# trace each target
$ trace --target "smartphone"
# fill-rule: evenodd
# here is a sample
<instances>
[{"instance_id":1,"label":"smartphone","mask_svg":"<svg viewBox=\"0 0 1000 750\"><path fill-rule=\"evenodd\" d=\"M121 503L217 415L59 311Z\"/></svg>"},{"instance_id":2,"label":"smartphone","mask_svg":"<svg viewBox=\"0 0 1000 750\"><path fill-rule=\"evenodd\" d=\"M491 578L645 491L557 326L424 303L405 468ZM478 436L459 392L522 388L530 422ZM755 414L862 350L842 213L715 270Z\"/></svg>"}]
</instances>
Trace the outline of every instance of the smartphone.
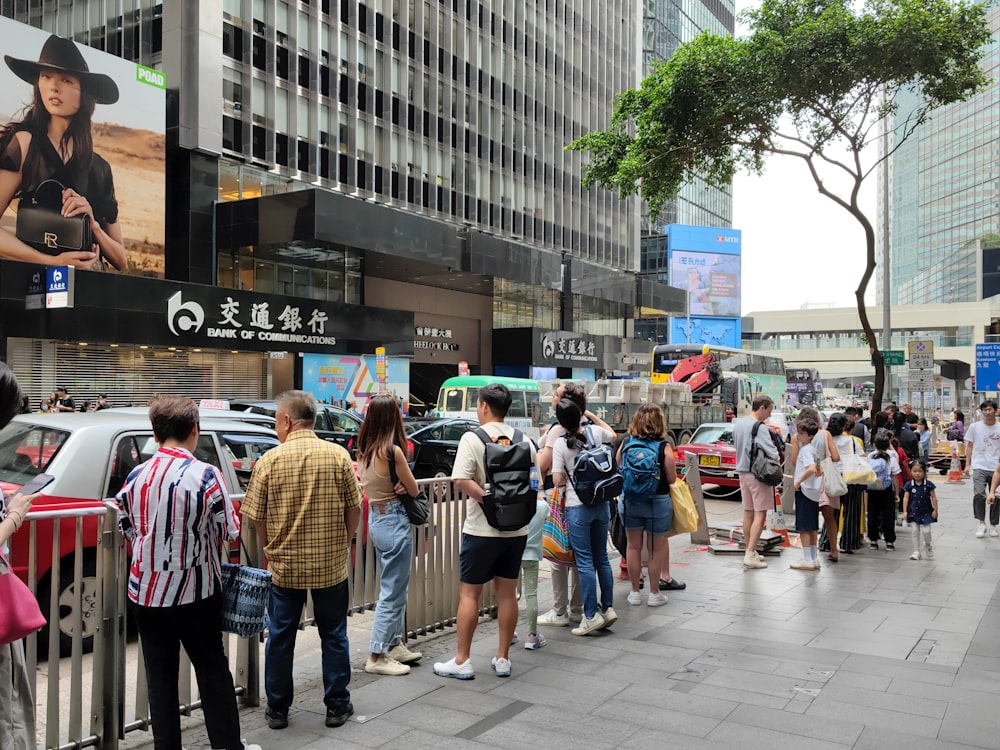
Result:
<instances>
[{"instance_id":1,"label":"smartphone","mask_svg":"<svg viewBox=\"0 0 1000 750\"><path fill-rule=\"evenodd\" d=\"M16 494L28 495L36 493L55 480L54 476L43 473L37 475L19 489Z\"/></svg>"}]
</instances>

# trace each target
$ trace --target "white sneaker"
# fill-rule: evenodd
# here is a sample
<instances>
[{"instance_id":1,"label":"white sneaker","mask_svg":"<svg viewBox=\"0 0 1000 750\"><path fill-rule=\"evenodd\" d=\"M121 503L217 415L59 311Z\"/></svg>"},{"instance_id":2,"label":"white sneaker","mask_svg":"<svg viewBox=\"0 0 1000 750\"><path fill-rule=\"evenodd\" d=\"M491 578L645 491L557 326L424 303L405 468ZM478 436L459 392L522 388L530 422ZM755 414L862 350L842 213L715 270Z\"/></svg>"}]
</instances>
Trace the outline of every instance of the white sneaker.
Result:
<instances>
[{"instance_id":1,"label":"white sneaker","mask_svg":"<svg viewBox=\"0 0 1000 750\"><path fill-rule=\"evenodd\" d=\"M633 591L628 594L627 599L628 604L633 605L642 605L642 596L640 592L636 591Z\"/></svg>"},{"instance_id":2,"label":"white sneaker","mask_svg":"<svg viewBox=\"0 0 1000 750\"><path fill-rule=\"evenodd\" d=\"M664 605L668 603L668 599L667 595L660 592L655 593L650 593L647 599L647 606L652 607L656 607Z\"/></svg>"},{"instance_id":3,"label":"white sneaker","mask_svg":"<svg viewBox=\"0 0 1000 750\"><path fill-rule=\"evenodd\" d=\"M498 677L510 677L511 673L511 664L510 660L502 657L493 657L491 664L492 669L493 669Z\"/></svg>"},{"instance_id":4,"label":"white sneaker","mask_svg":"<svg viewBox=\"0 0 1000 750\"><path fill-rule=\"evenodd\" d=\"M601 627L602 630L612 627L618 620L618 616L613 607L609 607L599 614L605 622Z\"/></svg>"},{"instance_id":5,"label":"white sneaker","mask_svg":"<svg viewBox=\"0 0 1000 750\"><path fill-rule=\"evenodd\" d=\"M809 561L805 560L804 558L800 558L800 559L790 564L790 569L803 570L814 570L813 564Z\"/></svg>"},{"instance_id":6,"label":"white sneaker","mask_svg":"<svg viewBox=\"0 0 1000 750\"><path fill-rule=\"evenodd\" d=\"M579 636L583 636L588 634L593 631L598 630L605 626L605 621L601 613L598 610L592 618L583 617L580 624L571 630L571 634Z\"/></svg>"},{"instance_id":7,"label":"white sneaker","mask_svg":"<svg viewBox=\"0 0 1000 750\"><path fill-rule=\"evenodd\" d=\"M565 614L559 614L553 609L538 617L538 624L546 626L568 626L570 623L570 618Z\"/></svg>"},{"instance_id":8,"label":"white sneaker","mask_svg":"<svg viewBox=\"0 0 1000 750\"><path fill-rule=\"evenodd\" d=\"M518 643L519 639L518 633L515 630L512 636L510 643L510 645L514 645L514 644Z\"/></svg>"},{"instance_id":9,"label":"white sneaker","mask_svg":"<svg viewBox=\"0 0 1000 750\"><path fill-rule=\"evenodd\" d=\"M980 524L977 529L975 534L976 538L984 538L987 532L987 528L985 524Z\"/></svg>"},{"instance_id":10,"label":"white sneaker","mask_svg":"<svg viewBox=\"0 0 1000 750\"><path fill-rule=\"evenodd\" d=\"M399 643L388 651L389 657L403 664L409 664L418 661L422 658L422 653L409 650L405 644Z\"/></svg>"},{"instance_id":11,"label":"white sneaker","mask_svg":"<svg viewBox=\"0 0 1000 750\"><path fill-rule=\"evenodd\" d=\"M924 556L928 559L934 559L934 553L932 547L929 545L927 545Z\"/></svg>"},{"instance_id":12,"label":"white sneaker","mask_svg":"<svg viewBox=\"0 0 1000 750\"><path fill-rule=\"evenodd\" d=\"M989 536L992 537L1000 537L1000 529L997 528L999 527L995 525L990 527Z\"/></svg>"},{"instance_id":13,"label":"white sneaker","mask_svg":"<svg viewBox=\"0 0 1000 750\"><path fill-rule=\"evenodd\" d=\"M370 658L366 661L364 669L365 673L393 676L399 676L409 674L410 667L385 654L380 654L377 660L373 662Z\"/></svg>"},{"instance_id":14,"label":"white sneaker","mask_svg":"<svg viewBox=\"0 0 1000 750\"><path fill-rule=\"evenodd\" d=\"M454 657L447 662L437 663L434 664L433 670L436 675L464 680L469 680L474 679L475 673L470 659L461 664L457 664Z\"/></svg>"},{"instance_id":15,"label":"white sneaker","mask_svg":"<svg viewBox=\"0 0 1000 750\"><path fill-rule=\"evenodd\" d=\"M767 563L755 552L749 552L745 555L743 563L744 567L752 569L758 569L767 568Z\"/></svg>"},{"instance_id":16,"label":"white sneaker","mask_svg":"<svg viewBox=\"0 0 1000 750\"><path fill-rule=\"evenodd\" d=\"M583 613L570 611L568 616L570 623L576 624L581 622L583 618Z\"/></svg>"},{"instance_id":17,"label":"white sneaker","mask_svg":"<svg viewBox=\"0 0 1000 750\"><path fill-rule=\"evenodd\" d=\"M546 639L542 634L538 633L539 634L528 634L523 647L527 650L538 650L546 645Z\"/></svg>"},{"instance_id":18,"label":"white sneaker","mask_svg":"<svg viewBox=\"0 0 1000 750\"><path fill-rule=\"evenodd\" d=\"M914 551L911 555L909 559L912 560L919 561L921 558L921 553L918 551Z\"/></svg>"},{"instance_id":19,"label":"white sneaker","mask_svg":"<svg viewBox=\"0 0 1000 750\"><path fill-rule=\"evenodd\" d=\"M245 741L243 744L243 750L262 750L262 746L258 744L247 744Z\"/></svg>"}]
</instances>

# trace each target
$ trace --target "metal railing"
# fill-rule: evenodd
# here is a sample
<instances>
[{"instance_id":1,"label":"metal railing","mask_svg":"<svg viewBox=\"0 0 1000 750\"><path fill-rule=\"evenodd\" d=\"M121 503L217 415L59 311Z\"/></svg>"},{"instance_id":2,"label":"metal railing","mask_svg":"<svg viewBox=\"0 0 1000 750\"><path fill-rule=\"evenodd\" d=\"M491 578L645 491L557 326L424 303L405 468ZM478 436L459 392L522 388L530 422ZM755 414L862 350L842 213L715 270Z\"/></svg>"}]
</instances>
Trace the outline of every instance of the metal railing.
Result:
<instances>
[{"instance_id":1,"label":"metal railing","mask_svg":"<svg viewBox=\"0 0 1000 750\"><path fill-rule=\"evenodd\" d=\"M48 661L40 668L38 633L26 639L26 659L36 705L42 745L49 750L111 749L131 731L149 728L148 694L140 644L130 649L127 610L127 555L113 504L98 507L32 512L27 517L29 587L37 595L38 524L53 529L53 540L60 539L60 524L74 523L75 544L73 553L61 558L59 541L54 541L48 601L39 603L50 624L46 640ZM456 491L451 480L419 480L432 502L432 524L414 529L414 548L406 616L407 637L426 635L454 624L458 603L458 560L466 497ZM349 616L374 609L378 599L379 583L374 547L367 538L368 515L363 515L351 554ZM236 691L242 706L258 706L260 699L260 638L243 639L227 634L224 641L232 669ZM202 705L194 690L190 664L182 655L178 710L187 716ZM84 564L84 524L95 516L100 523L96 569L88 576ZM243 540L253 561L262 559L252 523L243 526ZM480 605L480 615L496 616L493 588L486 586ZM64 561L73 559L72 586L60 579ZM303 616L302 626L313 625L311 601ZM68 658L59 659L67 634L71 641ZM93 652L85 654L84 641L92 636ZM44 672L44 695L38 692L40 673ZM87 618L96 620L85 627Z\"/></svg>"}]
</instances>

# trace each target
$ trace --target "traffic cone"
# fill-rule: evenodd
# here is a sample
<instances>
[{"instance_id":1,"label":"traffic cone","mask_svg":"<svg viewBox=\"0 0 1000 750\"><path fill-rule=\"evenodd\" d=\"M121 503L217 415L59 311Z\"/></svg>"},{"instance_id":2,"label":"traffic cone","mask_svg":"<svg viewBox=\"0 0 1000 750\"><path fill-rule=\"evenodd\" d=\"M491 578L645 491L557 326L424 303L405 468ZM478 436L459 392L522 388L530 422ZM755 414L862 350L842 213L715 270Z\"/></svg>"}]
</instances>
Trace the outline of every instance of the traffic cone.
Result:
<instances>
[{"instance_id":1,"label":"traffic cone","mask_svg":"<svg viewBox=\"0 0 1000 750\"><path fill-rule=\"evenodd\" d=\"M957 453L957 443L953 443L951 460L947 479L947 483L964 483L962 466Z\"/></svg>"}]
</instances>

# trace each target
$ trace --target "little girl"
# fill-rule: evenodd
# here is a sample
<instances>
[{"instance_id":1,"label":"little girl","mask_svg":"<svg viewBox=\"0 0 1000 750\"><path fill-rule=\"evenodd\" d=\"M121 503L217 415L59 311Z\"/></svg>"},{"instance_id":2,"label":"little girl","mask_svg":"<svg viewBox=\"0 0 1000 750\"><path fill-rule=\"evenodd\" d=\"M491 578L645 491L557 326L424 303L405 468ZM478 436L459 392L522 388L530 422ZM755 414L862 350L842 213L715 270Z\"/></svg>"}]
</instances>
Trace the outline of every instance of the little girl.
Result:
<instances>
[{"instance_id":1,"label":"little girl","mask_svg":"<svg viewBox=\"0 0 1000 750\"><path fill-rule=\"evenodd\" d=\"M914 551L910 560L921 560L921 535L924 535L924 558L933 559L934 555L932 545L931 524L938 521L938 505L934 484L926 478L927 467L923 460L914 460L910 465L912 479L903 486L903 516L910 522Z\"/></svg>"},{"instance_id":2,"label":"little girl","mask_svg":"<svg viewBox=\"0 0 1000 750\"><path fill-rule=\"evenodd\" d=\"M549 503L543 499L538 499L535 513L529 524L525 549L522 555L523 589L527 612L528 634L523 647L528 650L538 650L547 644L544 636L538 633L538 615L537 592L539 562L542 558L542 534L545 520L549 513ZM517 641L516 631L512 643Z\"/></svg>"}]
</instances>

